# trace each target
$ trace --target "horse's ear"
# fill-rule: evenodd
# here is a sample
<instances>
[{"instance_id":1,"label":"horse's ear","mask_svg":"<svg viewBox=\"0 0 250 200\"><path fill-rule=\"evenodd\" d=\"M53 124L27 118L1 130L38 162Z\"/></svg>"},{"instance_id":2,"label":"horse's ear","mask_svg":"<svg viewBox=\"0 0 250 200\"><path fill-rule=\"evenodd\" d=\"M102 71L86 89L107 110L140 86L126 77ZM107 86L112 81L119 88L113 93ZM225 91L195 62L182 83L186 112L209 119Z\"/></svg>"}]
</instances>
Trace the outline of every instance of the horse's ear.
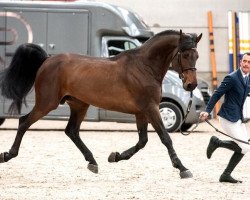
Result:
<instances>
[{"instance_id":1,"label":"horse's ear","mask_svg":"<svg viewBox=\"0 0 250 200\"><path fill-rule=\"evenodd\" d=\"M198 43L202 37L202 33L197 37L196 42L197 43Z\"/></svg>"},{"instance_id":2,"label":"horse's ear","mask_svg":"<svg viewBox=\"0 0 250 200\"><path fill-rule=\"evenodd\" d=\"M180 42L182 39L182 29L180 29Z\"/></svg>"}]
</instances>

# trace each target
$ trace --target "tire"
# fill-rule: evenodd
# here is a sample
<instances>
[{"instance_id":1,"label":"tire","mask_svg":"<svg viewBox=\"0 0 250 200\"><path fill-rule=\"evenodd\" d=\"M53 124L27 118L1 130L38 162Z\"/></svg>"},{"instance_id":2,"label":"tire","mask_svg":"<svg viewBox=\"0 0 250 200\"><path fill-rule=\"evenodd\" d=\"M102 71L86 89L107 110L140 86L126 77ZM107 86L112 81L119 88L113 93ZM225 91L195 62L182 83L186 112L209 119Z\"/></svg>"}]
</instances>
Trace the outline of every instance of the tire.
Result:
<instances>
[{"instance_id":1,"label":"tire","mask_svg":"<svg viewBox=\"0 0 250 200\"><path fill-rule=\"evenodd\" d=\"M179 130L183 118L182 113L180 109L176 104L169 102L162 102L161 104L160 102L159 108L162 120L163 120L163 123L167 132L175 132Z\"/></svg>"},{"instance_id":2,"label":"tire","mask_svg":"<svg viewBox=\"0 0 250 200\"><path fill-rule=\"evenodd\" d=\"M0 118L0 126L4 123L5 119L6 118Z\"/></svg>"}]
</instances>

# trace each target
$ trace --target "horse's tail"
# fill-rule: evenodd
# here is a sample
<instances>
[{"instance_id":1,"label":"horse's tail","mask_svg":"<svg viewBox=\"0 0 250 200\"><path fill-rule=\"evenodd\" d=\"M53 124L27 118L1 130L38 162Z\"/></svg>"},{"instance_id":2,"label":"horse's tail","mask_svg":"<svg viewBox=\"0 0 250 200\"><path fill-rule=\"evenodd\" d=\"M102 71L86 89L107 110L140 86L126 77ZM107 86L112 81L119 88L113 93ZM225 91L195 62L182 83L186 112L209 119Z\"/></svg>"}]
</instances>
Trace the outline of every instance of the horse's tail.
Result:
<instances>
[{"instance_id":1,"label":"horse's tail","mask_svg":"<svg viewBox=\"0 0 250 200\"><path fill-rule=\"evenodd\" d=\"M35 44L28 43L19 46L15 52L9 67L0 72L0 87L2 96L7 98L13 100L13 101L9 109L10 114L16 113L20 114L23 101L26 105L25 99L28 93L31 89L33 85L35 80L36 74L38 70L42 64L48 57L47 53L39 46Z\"/></svg>"}]
</instances>

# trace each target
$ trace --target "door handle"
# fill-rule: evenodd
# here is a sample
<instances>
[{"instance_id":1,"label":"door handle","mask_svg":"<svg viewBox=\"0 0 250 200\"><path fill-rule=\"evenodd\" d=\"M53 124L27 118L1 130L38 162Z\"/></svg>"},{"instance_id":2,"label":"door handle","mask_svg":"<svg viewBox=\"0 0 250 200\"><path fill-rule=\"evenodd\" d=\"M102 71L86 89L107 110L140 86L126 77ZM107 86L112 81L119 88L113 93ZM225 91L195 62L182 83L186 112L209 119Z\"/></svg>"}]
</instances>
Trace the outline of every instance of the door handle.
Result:
<instances>
[{"instance_id":1,"label":"door handle","mask_svg":"<svg viewBox=\"0 0 250 200\"><path fill-rule=\"evenodd\" d=\"M55 44L49 44L50 49L54 49L55 48Z\"/></svg>"}]
</instances>

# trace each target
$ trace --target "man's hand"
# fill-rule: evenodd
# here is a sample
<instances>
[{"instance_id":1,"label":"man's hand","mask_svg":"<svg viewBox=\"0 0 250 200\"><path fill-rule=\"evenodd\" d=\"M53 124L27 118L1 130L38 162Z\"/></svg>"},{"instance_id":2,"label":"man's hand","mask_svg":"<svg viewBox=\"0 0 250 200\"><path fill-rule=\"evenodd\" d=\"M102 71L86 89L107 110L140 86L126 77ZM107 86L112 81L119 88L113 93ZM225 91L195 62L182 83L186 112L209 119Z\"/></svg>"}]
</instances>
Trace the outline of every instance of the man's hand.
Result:
<instances>
[{"instance_id":1,"label":"man's hand","mask_svg":"<svg viewBox=\"0 0 250 200\"><path fill-rule=\"evenodd\" d=\"M199 119L202 121L204 121L208 119L209 115L209 113L208 112L204 112L204 111L200 113L200 115Z\"/></svg>"}]
</instances>

